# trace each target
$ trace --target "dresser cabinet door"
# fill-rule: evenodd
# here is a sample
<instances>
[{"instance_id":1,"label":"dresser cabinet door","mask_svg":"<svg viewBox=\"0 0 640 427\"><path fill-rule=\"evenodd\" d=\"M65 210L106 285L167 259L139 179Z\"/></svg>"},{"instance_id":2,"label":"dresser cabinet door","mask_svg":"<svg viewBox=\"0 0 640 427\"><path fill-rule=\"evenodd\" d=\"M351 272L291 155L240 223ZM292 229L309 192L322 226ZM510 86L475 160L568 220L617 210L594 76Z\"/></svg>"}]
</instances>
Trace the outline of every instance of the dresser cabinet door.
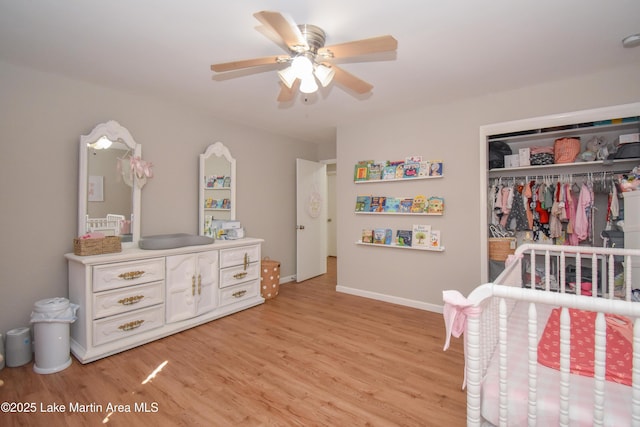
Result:
<instances>
[{"instance_id":1,"label":"dresser cabinet door","mask_svg":"<svg viewBox=\"0 0 640 427\"><path fill-rule=\"evenodd\" d=\"M167 323L188 319L215 309L217 305L218 251L209 251L201 253L171 256L167 257L166 266L166 319Z\"/></svg>"}]
</instances>

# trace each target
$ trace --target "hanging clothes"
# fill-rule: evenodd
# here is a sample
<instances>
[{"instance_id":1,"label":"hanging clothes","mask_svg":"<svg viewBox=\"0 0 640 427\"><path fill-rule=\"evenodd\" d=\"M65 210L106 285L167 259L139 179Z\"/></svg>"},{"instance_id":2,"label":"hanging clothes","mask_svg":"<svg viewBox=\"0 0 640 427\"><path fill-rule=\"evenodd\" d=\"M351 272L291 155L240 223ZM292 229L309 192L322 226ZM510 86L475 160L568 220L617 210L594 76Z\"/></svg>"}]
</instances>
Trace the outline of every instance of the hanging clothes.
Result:
<instances>
[{"instance_id":1,"label":"hanging clothes","mask_svg":"<svg viewBox=\"0 0 640 427\"><path fill-rule=\"evenodd\" d=\"M507 219L505 223L509 224L513 221L515 221L515 230L518 231L528 230L528 224L527 215L525 211L524 200L522 193L524 190L525 185L519 185L512 189L513 199L512 204L512 208Z\"/></svg>"},{"instance_id":2,"label":"hanging clothes","mask_svg":"<svg viewBox=\"0 0 640 427\"><path fill-rule=\"evenodd\" d=\"M591 192L586 184L582 183L576 208L576 213L574 227L574 232L579 242L580 241L584 241L589 239L590 221L590 212L592 204L592 199Z\"/></svg>"}]
</instances>

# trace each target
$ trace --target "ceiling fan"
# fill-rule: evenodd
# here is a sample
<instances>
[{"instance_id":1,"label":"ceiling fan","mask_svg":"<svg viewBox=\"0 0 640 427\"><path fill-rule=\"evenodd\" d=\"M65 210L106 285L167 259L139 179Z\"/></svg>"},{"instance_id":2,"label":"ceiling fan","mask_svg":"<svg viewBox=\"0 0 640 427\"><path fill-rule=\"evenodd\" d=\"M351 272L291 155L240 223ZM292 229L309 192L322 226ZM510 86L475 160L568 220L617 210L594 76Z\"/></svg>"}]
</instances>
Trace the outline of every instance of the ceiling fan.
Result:
<instances>
[{"instance_id":1,"label":"ceiling fan","mask_svg":"<svg viewBox=\"0 0 640 427\"><path fill-rule=\"evenodd\" d=\"M277 100L281 102L291 101L298 89L303 93L313 93L318 90L318 82L324 87L334 80L341 85L359 94L370 92L373 86L334 64L333 60L348 58L369 54L393 51L397 50L397 40L389 35L381 36L324 47L326 36L325 32L317 26L308 24L298 25L289 17L278 12L270 11L262 11L253 14L265 27L273 31L282 41L287 54L279 55L215 64L211 65L211 70L218 73L276 64L289 64L289 66L277 72L281 80L281 90Z\"/></svg>"}]
</instances>

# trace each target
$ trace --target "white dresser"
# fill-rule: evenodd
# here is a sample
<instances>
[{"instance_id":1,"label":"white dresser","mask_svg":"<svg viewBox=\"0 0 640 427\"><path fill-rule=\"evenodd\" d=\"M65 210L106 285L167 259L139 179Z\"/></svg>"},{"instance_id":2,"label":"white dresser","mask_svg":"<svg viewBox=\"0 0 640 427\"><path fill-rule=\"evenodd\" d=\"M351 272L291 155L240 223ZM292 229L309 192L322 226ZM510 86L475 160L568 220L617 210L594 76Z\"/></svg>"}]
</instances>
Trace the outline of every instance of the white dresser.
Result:
<instances>
[{"instance_id":1,"label":"white dresser","mask_svg":"<svg viewBox=\"0 0 640 427\"><path fill-rule=\"evenodd\" d=\"M71 326L71 351L80 362L87 363L260 304L265 301L260 294L260 267L262 239L245 238L240 240L217 241L213 244L161 250L126 249L119 253L90 256L66 254L69 270L69 300L79 305L78 318Z\"/></svg>"}]
</instances>

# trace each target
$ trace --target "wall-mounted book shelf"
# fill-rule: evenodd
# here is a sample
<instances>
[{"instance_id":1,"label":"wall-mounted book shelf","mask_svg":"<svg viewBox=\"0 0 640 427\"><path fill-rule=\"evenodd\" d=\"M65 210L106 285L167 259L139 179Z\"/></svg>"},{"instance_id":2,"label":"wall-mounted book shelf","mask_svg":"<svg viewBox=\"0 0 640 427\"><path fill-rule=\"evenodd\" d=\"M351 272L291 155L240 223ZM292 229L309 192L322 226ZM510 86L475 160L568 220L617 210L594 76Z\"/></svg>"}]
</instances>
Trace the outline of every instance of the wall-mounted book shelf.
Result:
<instances>
[{"instance_id":1,"label":"wall-mounted book shelf","mask_svg":"<svg viewBox=\"0 0 640 427\"><path fill-rule=\"evenodd\" d=\"M355 214L362 215L394 215L417 216L442 216L443 212L436 213L418 212L420 213L402 212L370 212L358 211L354 211Z\"/></svg>"},{"instance_id":2,"label":"wall-mounted book shelf","mask_svg":"<svg viewBox=\"0 0 640 427\"><path fill-rule=\"evenodd\" d=\"M436 247L421 247L405 246L401 246L394 244L385 244L369 243L365 243L361 241L354 242L358 245L378 247L389 248L403 249L410 250L427 251L434 252L442 252L446 249L444 246Z\"/></svg>"},{"instance_id":3,"label":"wall-mounted book shelf","mask_svg":"<svg viewBox=\"0 0 640 427\"><path fill-rule=\"evenodd\" d=\"M355 184L378 183L393 182L409 182L418 180L433 179L444 178L444 174L439 176L420 176L408 178L394 178L386 179L364 180L354 180Z\"/></svg>"}]
</instances>

